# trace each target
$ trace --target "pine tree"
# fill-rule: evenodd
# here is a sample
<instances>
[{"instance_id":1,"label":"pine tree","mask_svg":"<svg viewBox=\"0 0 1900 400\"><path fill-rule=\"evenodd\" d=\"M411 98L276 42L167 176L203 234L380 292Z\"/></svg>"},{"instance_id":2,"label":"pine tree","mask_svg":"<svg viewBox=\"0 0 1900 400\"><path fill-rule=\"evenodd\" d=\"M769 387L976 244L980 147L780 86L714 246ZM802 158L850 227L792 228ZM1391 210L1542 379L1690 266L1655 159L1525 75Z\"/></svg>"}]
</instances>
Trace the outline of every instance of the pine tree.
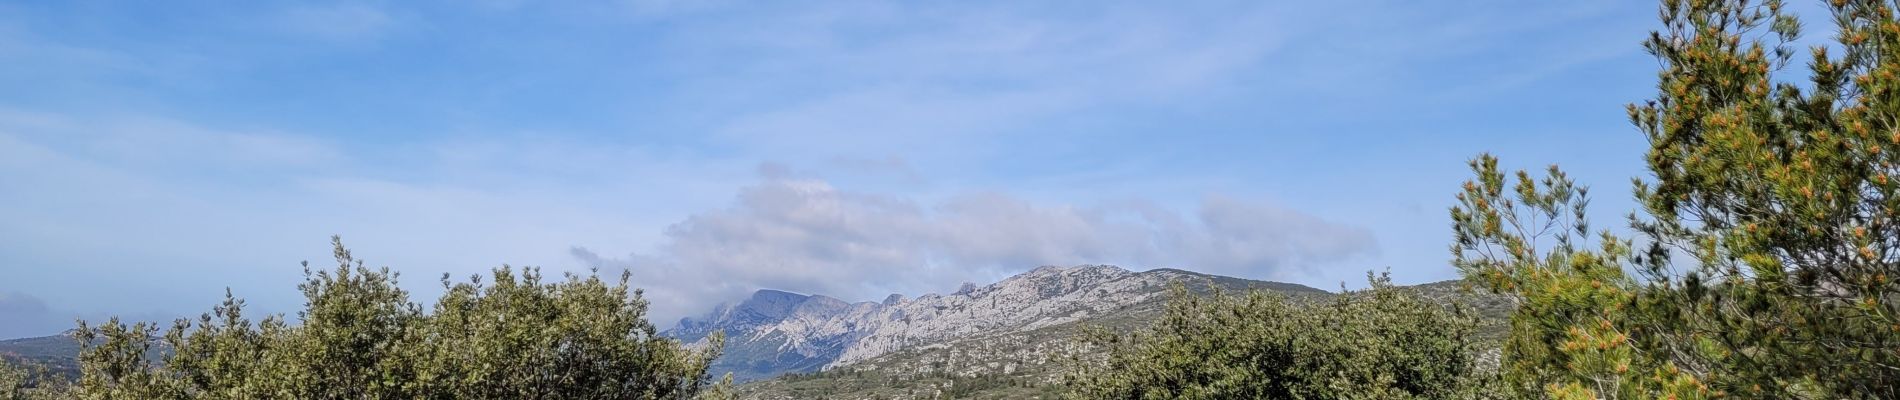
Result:
<instances>
[{"instance_id":1,"label":"pine tree","mask_svg":"<svg viewBox=\"0 0 1900 400\"><path fill-rule=\"evenodd\" d=\"M1630 241L1588 228L1588 188L1579 187L1554 165L1540 181L1522 170L1507 178L1494 157L1485 154L1470 163L1477 178L1466 183L1451 214L1455 225L1454 264L1474 286L1509 296L1515 304L1502 354L1503 379L1512 397L1576 399L1615 398L1660 398L1697 399L1716 395L1691 376L1660 358L1639 356L1644 350L1631 341L1642 334L1632 319L1630 307L1637 295L1637 283L1623 272L1632 259Z\"/></svg>"},{"instance_id":2,"label":"pine tree","mask_svg":"<svg viewBox=\"0 0 1900 400\"><path fill-rule=\"evenodd\" d=\"M1540 183L1521 172L1508 184L1491 156L1481 156L1452 214L1456 227L1455 262L1471 281L1519 300L1506 355L1509 379L1520 393L1565 398L1900 398L1900 318L1900 253L1900 202L1893 176L1900 168L1900 20L1891 1L1834 0L1827 4L1838 33L1833 43L1812 47L1805 76L1784 74L1795 52L1788 45L1801 31L1801 24L1776 1L1668 0L1659 11L1664 27L1643 44L1662 63L1657 99L1628 108L1632 120L1651 142L1647 162L1653 177L1636 181L1634 193L1643 210L1629 218L1642 244L1601 233L1593 246L1587 244L1586 196L1555 169Z\"/></svg>"}]
</instances>

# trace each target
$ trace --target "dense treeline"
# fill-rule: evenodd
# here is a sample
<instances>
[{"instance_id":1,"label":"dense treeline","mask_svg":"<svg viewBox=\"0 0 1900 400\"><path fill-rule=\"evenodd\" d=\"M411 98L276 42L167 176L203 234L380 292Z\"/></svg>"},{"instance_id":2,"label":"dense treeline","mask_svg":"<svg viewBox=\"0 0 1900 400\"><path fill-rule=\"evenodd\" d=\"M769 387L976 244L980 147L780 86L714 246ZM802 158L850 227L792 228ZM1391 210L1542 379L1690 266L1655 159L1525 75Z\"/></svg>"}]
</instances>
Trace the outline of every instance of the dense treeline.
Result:
<instances>
[{"instance_id":1,"label":"dense treeline","mask_svg":"<svg viewBox=\"0 0 1900 400\"><path fill-rule=\"evenodd\" d=\"M312 271L306 263L306 281L298 286L307 302L294 325L279 315L252 322L244 313L244 302L228 294L224 302L197 320L179 320L161 334L156 326L142 323L127 325L114 320L93 328L82 323L75 336L84 347L80 357L81 374L78 381L40 380L18 368L0 369L0 399L581 399L674 399L724 397L730 384L709 382L706 370L721 341L716 336L705 350L694 350L660 336L645 318L646 304L639 291L628 288L626 275L612 285L596 276L569 275L557 282L545 282L537 269L496 268L485 283L480 275L458 284L443 276L444 293L427 312L396 285L396 273L364 267L336 240L334 269ZM154 361L146 355L153 346L163 346L165 355Z\"/></svg>"}]
</instances>

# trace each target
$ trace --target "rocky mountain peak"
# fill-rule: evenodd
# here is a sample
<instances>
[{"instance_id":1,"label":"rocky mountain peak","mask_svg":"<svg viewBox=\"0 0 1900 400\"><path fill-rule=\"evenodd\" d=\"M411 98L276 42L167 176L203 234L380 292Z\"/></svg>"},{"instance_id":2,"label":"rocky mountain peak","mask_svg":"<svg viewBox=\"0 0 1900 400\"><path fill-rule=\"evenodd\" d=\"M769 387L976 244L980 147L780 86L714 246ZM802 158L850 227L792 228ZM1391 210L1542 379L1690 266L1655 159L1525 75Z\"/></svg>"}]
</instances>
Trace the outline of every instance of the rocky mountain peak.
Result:
<instances>
[{"instance_id":1,"label":"rocky mountain peak","mask_svg":"<svg viewBox=\"0 0 1900 400\"><path fill-rule=\"evenodd\" d=\"M808 300L811 296L770 289L763 289L755 292L751 297L734 307L734 311L748 313L764 319L780 319L790 314L794 309Z\"/></svg>"},{"instance_id":2,"label":"rocky mountain peak","mask_svg":"<svg viewBox=\"0 0 1900 400\"><path fill-rule=\"evenodd\" d=\"M1064 267L1052 265L1043 265L1019 275L1026 276L1032 276L1059 273L1065 269Z\"/></svg>"},{"instance_id":3,"label":"rocky mountain peak","mask_svg":"<svg viewBox=\"0 0 1900 400\"><path fill-rule=\"evenodd\" d=\"M977 288L975 284L971 282L963 282L956 291L951 294L956 295L969 295L975 292Z\"/></svg>"},{"instance_id":4,"label":"rocky mountain peak","mask_svg":"<svg viewBox=\"0 0 1900 400\"><path fill-rule=\"evenodd\" d=\"M688 342L698 342L716 331L724 331L729 334L750 329L757 326L772 324L783 320L790 316L798 306L806 302L810 296L771 289L762 289L755 292L745 300L737 304L721 304L708 313L700 316L682 318L677 326L666 331L669 336Z\"/></svg>"}]
</instances>

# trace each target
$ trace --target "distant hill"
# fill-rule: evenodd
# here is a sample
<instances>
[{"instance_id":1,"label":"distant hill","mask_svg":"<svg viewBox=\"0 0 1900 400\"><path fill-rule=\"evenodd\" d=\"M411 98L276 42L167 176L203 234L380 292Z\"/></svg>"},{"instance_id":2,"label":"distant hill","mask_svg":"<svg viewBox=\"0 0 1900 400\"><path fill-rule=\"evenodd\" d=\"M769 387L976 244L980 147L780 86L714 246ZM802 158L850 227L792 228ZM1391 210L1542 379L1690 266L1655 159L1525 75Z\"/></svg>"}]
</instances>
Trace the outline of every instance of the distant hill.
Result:
<instances>
[{"instance_id":1,"label":"distant hill","mask_svg":"<svg viewBox=\"0 0 1900 400\"><path fill-rule=\"evenodd\" d=\"M77 376L78 370L77 358L80 351L79 343L73 336L74 330L69 330L58 335L0 340L0 357L16 363L29 363L41 365L51 368L55 372L70 376ZM154 343L146 358L158 361L165 352L169 351L160 338L154 337L149 339Z\"/></svg>"},{"instance_id":2,"label":"distant hill","mask_svg":"<svg viewBox=\"0 0 1900 400\"><path fill-rule=\"evenodd\" d=\"M0 356L16 362L22 361L42 364L59 368L76 368L76 356L80 349L78 343L70 336L70 332L49 336L0 340Z\"/></svg>"},{"instance_id":3,"label":"distant hill","mask_svg":"<svg viewBox=\"0 0 1900 400\"><path fill-rule=\"evenodd\" d=\"M790 373L807 373L865 362L894 352L929 348L963 340L1036 332L1051 332L1078 322L1141 321L1159 311L1167 286L1178 281L1198 290L1214 287L1232 291L1259 289L1297 296L1328 296L1326 291L1290 283L1256 281L1166 268L1136 273L1115 266L1093 265L1070 267L1045 266L986 286L967 285L952 294L928 294L911 300L895 294L881 302L848 303L825 296L762 290L739 304L721 306L703 316L683 319L677 327L662 334L689 342L701 341L714 330L727 333L725 353L714 365L715 376L730 372L739 382L752 381Z\"/></svg>"},{"instance_id":4,"label":"distant hill","mask_svg":"<svg viewBox=\"0 0 1900 400\"><path fill-rule=\"evenodd\" d=\"M742 329L728 330L730 352L717 364L738 376L767 377L774 371L757 367L788 366L777 378L753 380L739 387L742 399L872 398L899 399L962 398L981 399L1056 399L1061 389L1057 384L1069 357L1081 350L1074 340L1083 330L1095 327L1123 330L1146 326L1164 311L1167 286L1178 281L1204 294L1211 287L1237 294L1250 289L1272 291L1300 300L1324 300L1336 294L1296 284L1258 281L1171 269L1131 272L1113 266L1084 266L1067 268L1045 267L983 287L968 286L951 295L927 295L911 301L887 301L879 305L904 312L850 314L778 324L752 320ZM1427 298L1474 305L1483 317L1482 341L1493 344L1502 336L1508 306L1499 298L1464 293L1456 280L1407 287ZM844 321L865 328L855 333L834 332L823 341L801 340L797 328L811 325L838 326ZM774 360L771 348L796 348L813 349L796 364L756 363L758 353ZM911 318L908 324L893 324L864 318L889 318L893 315ZM692 320L698 330L721 325L717 321ZM814 346L815 342L848 348L843 351ZM847 354L824 364L824 355Z\"/></svg>"}]
</instances>

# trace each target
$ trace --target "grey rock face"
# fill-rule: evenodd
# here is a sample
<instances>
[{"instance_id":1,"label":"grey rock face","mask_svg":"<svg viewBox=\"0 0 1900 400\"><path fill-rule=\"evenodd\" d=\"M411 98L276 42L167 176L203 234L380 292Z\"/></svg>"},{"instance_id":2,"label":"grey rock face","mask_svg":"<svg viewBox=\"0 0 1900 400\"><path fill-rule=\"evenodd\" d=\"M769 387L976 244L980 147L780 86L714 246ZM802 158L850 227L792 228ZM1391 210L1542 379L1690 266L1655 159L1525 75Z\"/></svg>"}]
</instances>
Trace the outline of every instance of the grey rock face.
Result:
<instances>
[{"instance_id":1,"label":"grey rock face","mask_svg":"<svg viewBox=\"0 0 1900 400\"><path fill-rule=\"evenodd\" d=\"M796 308L811 296L767 289L757 291L748 299L736 305L722 304L706 315L695 318L691 317L682 319L677 327L668 331L669 336L689 342L700 341L713 332L722 330L729 333L778 322L791 315Z\"/></svg>"}]
</instances>

